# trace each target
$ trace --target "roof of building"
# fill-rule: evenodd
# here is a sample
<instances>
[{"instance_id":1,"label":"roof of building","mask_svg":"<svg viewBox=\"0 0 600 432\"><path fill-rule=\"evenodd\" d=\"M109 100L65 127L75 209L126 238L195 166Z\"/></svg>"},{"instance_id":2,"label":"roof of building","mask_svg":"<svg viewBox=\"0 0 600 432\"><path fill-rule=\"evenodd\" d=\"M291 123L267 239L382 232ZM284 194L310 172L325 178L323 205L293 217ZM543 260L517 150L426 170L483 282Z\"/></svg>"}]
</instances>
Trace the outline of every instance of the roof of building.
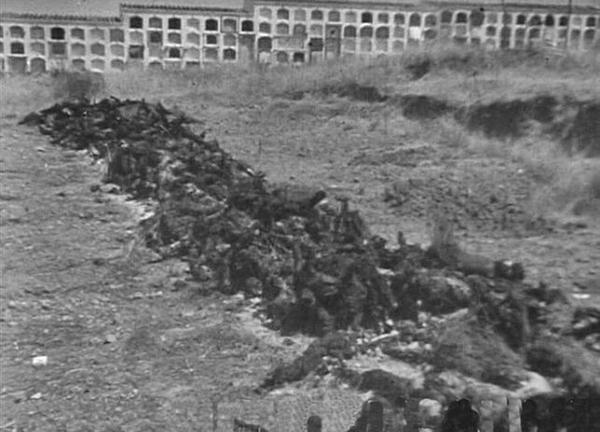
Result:
<instances>
[{"instance_id":1,"label":"roof of building","mask_svg":"<svg viewBox=\"0 0 600 432\"><path fill-rule=\"evenodd\" d=\"M433 6L446 4L459 6L464 5L476 7L490 5L507 6L540 8L547 7L559 7L568 8L570 4L574 8L589 8L600 9L600 0L256 0L253 2L257 4L271 3L294 4L292 3L321 5L326 4L336 4L340 7L352 4L373 4L391 6L397 5L401 7L406 6L432 5Z\"/></svg>"},{"instance_id":2,"label":"roof of building","mask_svg":"<svg viewBox=\"0 0 600 432\"><path fill-rule=\"evenodd\" d=\"M120 6L124 3L130 6L138 6L160 8L160 7L177 8L244 9L244 0L0 0L0 13L11 15L44 15L90 17L118 17L120 13Z\"/></svg>"},{"instance_id":3,"label":"roof of building","mask_svg":"<svg viewBox=\"0 0 600 432\"><path fill-rule=\"evenodd\" d=\"M72 17L106 19L120 17L120 6L125 3L130 9L133 5L147 8L202 9L233 10L247 9L253 3L261 4L270 3L288 4L293 3L322 5L331 4L340 7L353 4L376 4L390 6L409 7L413 5L442 5L446 4L471 6L494 5L525 7L555 7L568 8L570 3L573 8L600 9L600 0L348 0L254 0L190 0L0 0L0 13L5 16Z\"/></svg>"}]
</instances>

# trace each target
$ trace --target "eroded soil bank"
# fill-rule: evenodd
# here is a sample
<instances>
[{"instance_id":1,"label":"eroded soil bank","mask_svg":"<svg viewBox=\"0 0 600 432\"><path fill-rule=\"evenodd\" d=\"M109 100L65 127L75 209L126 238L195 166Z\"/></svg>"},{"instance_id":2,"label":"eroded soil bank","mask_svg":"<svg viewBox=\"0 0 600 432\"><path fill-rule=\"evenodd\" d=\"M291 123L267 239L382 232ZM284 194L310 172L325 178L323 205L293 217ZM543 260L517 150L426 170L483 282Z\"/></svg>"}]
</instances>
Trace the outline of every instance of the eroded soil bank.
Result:
<instances>
[{"instance_id":1,"label":"eroded soil bank","mask_svg":"<svg viewBox=\"0 0 600 432\"><path fill-rule=\"evenodd\" d=\"M536 132L561 142L565 149L572 153L582 153L591 157L600 156L600 146L598 138L600 134L600 102L596 100L579 101L567 96L557 97L550 94L540 94L526 98L500 98L491 102L477 102L465 105L458 105L442 98L423 94L386 94L372 86L365 86L353 82L334 86L326 86L312 92L295 92L282 96L295 100L300 100L308 94L315 94L322 97L334 95L356 101L372 103L383 103L398 107L406 118L417 120L431 120L450 114L469 131L480 132L489 138L512 139L522 137L537 127Z\"/></svg>"},{"instance_id":2,"label":"eroded soil bank","mask_svg":"<svg viewBox=\"0 0 600 432\"><path fill-rule=\"evenodd\" d=\"M539 134L560 142L566 151L572 153L582 153L590 157L600 156L599 138L600 134L600 102L596 101L581 102L567 98L560 99L550 95L540 95L526 99L499 100L489 103L478 103L467 106L455 106L443 100L423 95L406 95L393 98L402 109L403 115L410 119L429 120L451 113L468 131L479 132L490 138L511 139L522 137L534 129Z\"/></svg>"}]
</instances>

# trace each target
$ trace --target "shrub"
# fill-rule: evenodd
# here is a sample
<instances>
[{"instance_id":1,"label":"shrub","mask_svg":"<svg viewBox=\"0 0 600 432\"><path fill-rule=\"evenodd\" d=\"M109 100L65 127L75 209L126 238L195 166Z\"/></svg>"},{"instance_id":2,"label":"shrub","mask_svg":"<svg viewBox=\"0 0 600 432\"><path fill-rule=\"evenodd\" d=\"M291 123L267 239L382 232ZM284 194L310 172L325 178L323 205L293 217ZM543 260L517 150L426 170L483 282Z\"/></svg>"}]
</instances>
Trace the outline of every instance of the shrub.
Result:
<instances>
[{"instance_id":1,"label":"shrub","mask_svg":"<svg viewBox=\"0 0 600 432\"><path fill-rule=\"evenodd\" d=\"M434 345L431 362L434 366L440 370L454 369L466 375L483 381L510 388L517 387L522 375L524 365L521 359L494 330L482 324L473 318L469 318L464 321L457 321L448 323L444 331Z\"/></svg>"},{"instance_id":2,"label":"shrub","mask_svg":"<svg viewBox=\"0 0 600 432\"><path fill-rule=\"evenodd\" d=\"M69 100L76 99L94 99L104 93L106 86L103 74L84 71L86 72L80 72L60 71L53 74L54 84L54 97L58 99L65 99Z\"/></svg>"}]
</instances>

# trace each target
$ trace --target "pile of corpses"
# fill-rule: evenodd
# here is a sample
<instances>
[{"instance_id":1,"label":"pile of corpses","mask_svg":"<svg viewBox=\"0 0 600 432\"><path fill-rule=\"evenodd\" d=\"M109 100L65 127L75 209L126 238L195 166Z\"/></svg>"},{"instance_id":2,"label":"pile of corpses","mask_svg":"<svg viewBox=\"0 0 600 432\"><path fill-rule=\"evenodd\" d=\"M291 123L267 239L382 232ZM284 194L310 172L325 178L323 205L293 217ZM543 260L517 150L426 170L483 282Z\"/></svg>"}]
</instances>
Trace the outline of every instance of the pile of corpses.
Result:
<instances>
[{"instance_id":1,"label":"pile of corpses","mask_svg":"<svg viewBox=\"0 0 600 432\"><path fill-rule=\"evenodd\" d=\"M270 325L284 332L302 331L323 336L339 330L370 329L379 334L400 331L403 335L386 341L385 349L399 358L453 365L446 357L459 354L450 343L452 326L429 326L427 332L419 327L420 317L440 317L466 310L467 316L456 325L456 332L488 346L484 355L493 355L495 342L501 344L498 373L482 370L472 371L488 381L513 382L518 379L502 373L504 364L530 368L551 376L567 376L565 386L576 392L597 391L599 374L590 382L579 368L600 368L584 347L574 341L578 334L589 338L590 332L580 328L570 336L564 335L573 328L556 326L553 314L567 305L559 291L523 283L523 267L506 261L494 261L464 253L452 240L443 239L427 250L405 243L400 232L396 248L388 247L382 238L372 235L360 215L343 196L332 200L322 191L293 185L273 186L266 182L264 175L228 154L215 142L193 132L189 124L195 120L157 104L111 98L94 104L84 101L62 103L26 117L21 123L36 126L56 144L71 149L87 149L95 157L107 159L107 181L138 198L153 198L157 203L155 214L143 222L148 245L165 256L178 256L188 261L192 276L217 291L260 297ZM431 349L423 351L403 349L403 340L408 335L415 340L429 338ZM290 374L279 371L268 385L279 385ZM473 353L461 351L467 365L481 354L473 347ZM593 333L598 334L597 323L591 322Z\"/></svg>"},{"instance_id":2,"label":"pile of corpses","mask_svg":"<svg viewBox=\"0 0 600 432\"><path fill-rule=\"evenodd\" d=\"M159 104L105 99L96 104L81 102L67 102L28 116L22 122L39 126L40 132L50 135L54 144L73 149L89 149L94 156L106 158L108 163L107 181L140 198L152 197L158 201L157 213L144 223L149 245L167 256L181 256L188 260L194 277L225 293L242 292L263 298L274 324L286 331L301 330L317 334L353 327L384 329L389 320L415 318L419 308L434 313L447 313L466 306L475 299L473 293L477 288L457 279L452 283L443 275L452 269L432 270L445 265L433 254L426 254L420 247L406 245L399 233L399 248L387 248L383 239L372 236L358 212L351 210L347 199L341 198L333 206L322 191L287 185L277 188L268 185L263 174L234 159L216 143L193 133L184 126L194 120L182 114L173 113ZM475 273L503 276L512 279L521 279L524 273L515 266L491 262L470 270Z\"/></svg>"}]
</instances>

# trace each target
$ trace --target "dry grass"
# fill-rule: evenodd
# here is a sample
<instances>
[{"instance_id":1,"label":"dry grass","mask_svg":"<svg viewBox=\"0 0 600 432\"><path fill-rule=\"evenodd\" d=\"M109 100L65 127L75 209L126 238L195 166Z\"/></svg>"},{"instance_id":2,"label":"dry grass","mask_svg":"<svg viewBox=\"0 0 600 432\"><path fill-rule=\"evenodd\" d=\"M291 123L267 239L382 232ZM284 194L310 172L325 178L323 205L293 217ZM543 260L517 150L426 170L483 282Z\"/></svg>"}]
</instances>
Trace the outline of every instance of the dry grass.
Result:
<instances>
[{"instance_id":1,"label":"dry grass","mask_svg":"<svg viewBox=\"0 0 600 432\"><path fill-rule=\"evenodd\" d=\"M569 156L558 143L542 139L538 135L516 140L499 140L470 136L467 148L468 153L488 158L503 158L517 162L527 173L536 179L537 187L531 194L529 205L529 209L533 214L558 219L562 219L571 215L580 216L589 216L593 220L600 216L600 164L600 159L588 158L579 155Z\"/></svg>"},{"instance_id":2,"label":"dry grass","mask_svg":"<svg viewBox=\"0 0 600 432\"><path fill-rule=\"evenodd\" d=\"M231 104L257 103L262 98L307 92L316 93L325 88L347 84L373 86L387 93L406 92L435 95L461 102L515 95L537 94L541 87L549 91L589 98L600 96L600 61L597 53L575 54L560 56L536 50L526 51L487 51L474 48L434 45L406 51L402 55L368 59L353 58L301 67L209 65L200 70L180 71L128 71L120 73L106 73L106 93L121 97L145 97L152 100L167 98L201 98ZM32 92L41 98L42 103L62 95L53 95L54 89L64 86L64 73L56 77L45 76L33 77L3 77L1 82L3 100L11 100L11 106L29 106ZM423 63L429 64L425 78L414 80L413 71Z\"/></svg>"},{"instance_id":3,"label":"dry grass","mask_svg":"<svg viewBox=\"0 0 600 432\"><path fill-rule=\"evenodd\" d=\"M408 122L408 129L411 140L426 142L453 151L460 156L511 161L522 167L525 174L533 177L536 181L537 187L531 191L528 209L532 214L560 220L574 216L580 216L593 220L600 216L600 160L596 158L587 158L577 154L572 156L566 153L561 144L545 137L535 130L523 137L502 139L489 138L475 132L468 131L450 115L426 122Z\"/></svg>"},{"instance_id":4,"label":"dry grass","mask_svg":"<svg viewBox=\"0 0 600 432\"><path fill-rule=\"evenodd\" d=\"M21 116L31 111L51 104L56 101L53 83L53 79L49 76L15 76L13 77L5 77L0 79L0 111L1 117L12 116Z\"/></svg>"},{"instance_id":5,"label":"dry grass","mask_svg":"<svg viewBox=\"0 0 600 432\"><path fill-rule=\"evenodd\" d=\"M523 363L518 354L511 350L504 340L493 331L472 318L468 318L464 320L448 323L444 331L434 345L434 352L432 358L432 364L441 370L453 369L483 381L510 388L516 386L520 379L520 373L523 367Z\"/></svg>"},{"instance_id":6,"label":"dry grass","mask_svg":"<svg viewBox=\"0 0 600 432\"><path fill-rule=\"evenodd\" d=\"M541 160L539 159L535 161L537 169L545 168L544 177L548 180L540 183L540 188L532 195L531 206L536 213L559 218L571 215L578 216L588 216L593 220L597 221L600 214L600 161L581 158L558 157L553 159Z\"/></svg>"},{"instance_id":7,"label":"dry grass","mask_svg":"<svg viewBox=\"0 0 600 432\"><path fill-rule=\"evenodd\" d=\"M106 89L106 85L103 74L89 72L59 72L52 75L54 82L54 95L56 99L88 99L93 100L104 93Z\"/></svg>"},{"instance_id":8,"label":"dry grass","mask_svg":"<svg viewBox=\"0 0 600 432\"><path fill-rule=\"evenodd\" d=\"M541 87L561 94L567 92L579 97L600 96L600 86L594 85L599 83L600 65L597 54L561 56L548 55L540 51L527 51L503 52L440 46L405 51L401 56L379 58L370 60L353 58L302 67L281 67L212 65L200 71L162 72L130 72L108 75L109 92L124 96L146 95L150 98L174 95L220 97L225 101L241 103L255 101L261 98L302 93L318 93L323 89L333 86L356 84L364 86L373 86L385 92L414 92L426 94L443 95L448 99L460 101L491 97L536 94ZM423 62L431 64L425 79L413 80L413 68Z\"/></svg>"},{"instance_id":9,"label":"dry grass","mask_svg":"<svg viewBox=\"0 0 600 432\"><path fill-rule=\"evenodd\" d=\"M421 122L414 122L418 125L411 131L413 135L421 137L427 142L432 144L436 144L446 149L451 149L458 150L472 147L473 141L479 138L474 134L469 132L450 115L447 115L425 123Z\"/></svg>"},{"instance_id":10,"label":"dry grass","mask_svg":"<svg viewBox=\"0 0 600 432\"><path fill-rule=\"evenodd\" d=\"M305 128L311 117L316 121L345 117L347 121L340 128L367 122L365 141L389 146L398 140L431 143L471 155L492 158L506 158L519 161L529 170L540 174L540 187L533 198L532 207L539 213L573 210L577 203L594 194L596 180L591 173L599 168L595 161L567 157L553 144L536 137L507 142L486 138L467 131L450 116L427 122L405 120L393 104L377 104L367 110L347 100L335 100L328 96L332 87L373 86L384 94L425 94L461 105L513 97L522 98L542 93L577 99L600 99L600 63L598 53L574 54L566 56L553 55L539 51L488 51L437 45L408 51L399 56L371 60L351 59L302 67L280 67L215 65L192 71L132 71L105 74L106 85L93 80L76 80L73 74L33 77L5 77L0 80L2 100L11 102L2 104L0 115L21 115L78 93L90 95L112 95L124 98L142 98L182 107L201 117L206 109L250 109L257 112L251 118L253 131L268 129L289 130ZM344 139L343 128L335 145L350 145L353 141ZM415 71L427 72L422 78L415 79ZM591 210L580 204L577 208L585 213ZM306 93L301 102L291 100ZM307 153L320 153L317 148Z\"/></svg>"}]
</instances>

